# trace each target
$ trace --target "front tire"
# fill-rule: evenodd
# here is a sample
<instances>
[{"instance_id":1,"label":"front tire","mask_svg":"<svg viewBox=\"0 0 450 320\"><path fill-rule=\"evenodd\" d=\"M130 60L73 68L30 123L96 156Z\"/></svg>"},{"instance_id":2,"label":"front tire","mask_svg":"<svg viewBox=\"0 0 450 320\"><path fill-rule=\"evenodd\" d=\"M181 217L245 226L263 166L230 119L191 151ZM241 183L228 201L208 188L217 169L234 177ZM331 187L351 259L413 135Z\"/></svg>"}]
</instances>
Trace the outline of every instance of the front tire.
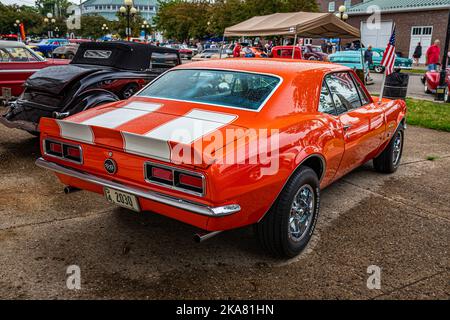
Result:
<instances>
[{"instance_id":1,"label":"front tire","mask_svg":"<svg viewBox=\"0 0 450 320\"><path fill-rule=\"evenodd\" d=\"M266 215L256 226L256 233L264 249L276 257L287 258L291 258L297 256L306 246L311 238L318 218L320 203L320 193L319 180L315 172L310 168L302 165L297 172L290 179L283 189L275 203Z\"/></svg>"},{"instance_id":2,"label":"front tire","mask_svg":"<svg viewBox=\"0 0 450 320\"><path fill-rule=\"evenodd\" d=\"M399 167L402 154L403 150L404 138L404 130L402 125L400 125L389 143L383 151L379 156L373 159L373 164L376 171L383 173L392 173L396 171Z\"/></svg>"}]
</instances>

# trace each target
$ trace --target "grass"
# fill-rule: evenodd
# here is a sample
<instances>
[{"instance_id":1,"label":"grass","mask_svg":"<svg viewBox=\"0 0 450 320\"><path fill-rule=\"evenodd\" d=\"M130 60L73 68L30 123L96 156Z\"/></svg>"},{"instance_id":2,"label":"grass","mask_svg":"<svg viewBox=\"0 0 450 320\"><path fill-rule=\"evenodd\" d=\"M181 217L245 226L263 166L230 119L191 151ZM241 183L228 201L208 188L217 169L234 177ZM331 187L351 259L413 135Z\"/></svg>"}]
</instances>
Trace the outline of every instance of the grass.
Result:
<instances>
[{"instance_id":1,"label":"grass","mask_svg":"<svg viewBox=\"0 0 450 320\"><path fill-rule=\"evenodd\" d=\"M450 132L450 104L446 103L439 103L430 101L407 98L406 101L408 109L407 114L407 124L438 130Z\"/></svg>"},{"instance_id":2,"label":"grass","mask_svg":"<svg viewBox=\"0 0 450 320\"><path fill-rule=\"evenodd\" d=\"M428 71L425 69L402 69L401 73L417 74L424 74Z\"/></svg>"},{"instance_id":3,"label":"grass","mask_svg":"<svg viewBox=\"0 0 450 320\"><path fill-rule=\"evenodd\" d=\"M434 161L438 159L439 159L439 157L434 155L430 155L426 157L426 160L430 161Z\"/></svg>"}]
</instances>

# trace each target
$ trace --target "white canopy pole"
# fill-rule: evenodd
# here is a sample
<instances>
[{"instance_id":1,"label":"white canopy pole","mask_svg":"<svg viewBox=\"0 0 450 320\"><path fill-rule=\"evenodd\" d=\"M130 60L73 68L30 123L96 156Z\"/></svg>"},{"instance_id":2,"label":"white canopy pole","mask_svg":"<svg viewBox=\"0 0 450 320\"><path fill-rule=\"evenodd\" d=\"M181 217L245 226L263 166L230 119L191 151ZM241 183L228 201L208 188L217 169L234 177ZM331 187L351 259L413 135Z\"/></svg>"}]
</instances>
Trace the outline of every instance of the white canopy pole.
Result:
<instances>
[{"instance_id":1,"label":"white canopy pole","mask_svg":"<svg viewBox=\"0 0 450 320\"><path fill-rule=\"evenodd\" d=\"M294 59L295 50L296 46L297 38L297 32L294 37L294 40L292 54L292 59Z\"/></svg>"}]
</instances>

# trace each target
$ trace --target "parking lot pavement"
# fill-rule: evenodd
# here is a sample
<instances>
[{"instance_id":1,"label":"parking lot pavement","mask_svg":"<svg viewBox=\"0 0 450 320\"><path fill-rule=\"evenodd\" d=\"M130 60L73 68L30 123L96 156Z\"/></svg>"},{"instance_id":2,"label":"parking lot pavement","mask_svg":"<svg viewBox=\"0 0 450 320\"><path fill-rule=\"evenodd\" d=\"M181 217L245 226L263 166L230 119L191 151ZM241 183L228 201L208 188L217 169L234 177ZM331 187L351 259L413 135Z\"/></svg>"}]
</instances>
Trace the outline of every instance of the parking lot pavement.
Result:
<instances>
[{"instance_id":1,"label":"parking lot pavement","mask_svg":"<svg viewBox=\"0 0 450 320\"><path fill-rule=\"evenodd\" d=\"M34 161L39 155L38 140L23 132L0 128L0 298L140 298L144 299L185 298L284 298L288 299L311 298L371 298L375 299L398 298L450 298L449 278L450 208L450 134L416 127L408 127L403 162L396 174L390 175L376 174L368 163L323 191L321 213L315 235L307 248L298 258L285 262L275 260L265 255L254 238L250 227L223 233L201 244L192 242L193 227L150 213L134 213L108 204L101 196L82 191L65 196L62 187L53 175L35 166ZM66 267L77 264L81 270L81 290L73 291L66 288ZM367 285L367 267L373 264L381 268L381 289L368 290ZM433 162L425 159L430 156L437 157Z\"/></svg>"},{"instance_id":2,"label":"parking lot pavement","mask_svg":"<svg viewBox=\"0 0 450 320\"><path fill-rule=\"evenodd\" d=\"M409 78L408 88L407 92L407 96L413 98L433 101L435 99L435 95L431 94L425 94L424 86L421 80L421 75L411 74ZM380 94L382 82L382 78L383 78L382 74L378 74L371 71L371 76L374 80L374 84L366 86L371 94Z\"/></svg>"}]
</instances>

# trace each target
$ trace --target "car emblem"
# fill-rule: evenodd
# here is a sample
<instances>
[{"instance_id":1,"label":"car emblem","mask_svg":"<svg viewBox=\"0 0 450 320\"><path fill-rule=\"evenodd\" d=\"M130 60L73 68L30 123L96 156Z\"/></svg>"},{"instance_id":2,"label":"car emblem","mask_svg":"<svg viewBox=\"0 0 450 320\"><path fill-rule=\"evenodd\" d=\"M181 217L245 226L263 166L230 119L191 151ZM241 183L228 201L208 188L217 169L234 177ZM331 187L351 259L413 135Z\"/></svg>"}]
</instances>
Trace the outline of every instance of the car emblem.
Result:
<instances>
[{"instance_id":1,"label":"car emblem","mask_svg":"<svg viewBox=\"0 0 450 320\"><path fill-rule=\"evenodd\" d=\"M110 174L115 174L117 171L117 166L116 162L112 159L106 159L104 162L104 167L106 171Z\"/></svg>"}]
</instances>

